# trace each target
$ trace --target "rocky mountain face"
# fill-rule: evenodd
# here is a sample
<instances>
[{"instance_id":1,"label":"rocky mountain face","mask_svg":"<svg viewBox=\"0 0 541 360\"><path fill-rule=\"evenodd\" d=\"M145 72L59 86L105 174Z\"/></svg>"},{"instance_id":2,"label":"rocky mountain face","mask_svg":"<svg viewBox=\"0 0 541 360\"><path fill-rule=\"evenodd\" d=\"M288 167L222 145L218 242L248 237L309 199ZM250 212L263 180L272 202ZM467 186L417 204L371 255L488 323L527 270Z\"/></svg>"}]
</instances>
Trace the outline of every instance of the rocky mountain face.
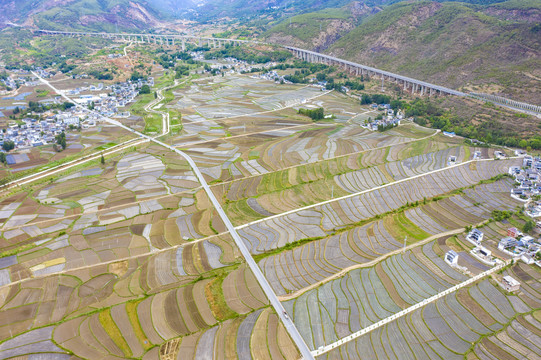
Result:
<instances>
[{"instance_id":1,"label":"rocky mountain face","mask_svg":"<svg viewBox=\"0 0 541 360\"><path fill-rule=\"evenodd\" d=\"M11 25L36 26L41 28L54 29L68 28L75 29L88 29L103 30L136 28L151 27L158 25L163 15L151 2L144 0L0 0L0 28Z\"/></svg>"}]
</instances>

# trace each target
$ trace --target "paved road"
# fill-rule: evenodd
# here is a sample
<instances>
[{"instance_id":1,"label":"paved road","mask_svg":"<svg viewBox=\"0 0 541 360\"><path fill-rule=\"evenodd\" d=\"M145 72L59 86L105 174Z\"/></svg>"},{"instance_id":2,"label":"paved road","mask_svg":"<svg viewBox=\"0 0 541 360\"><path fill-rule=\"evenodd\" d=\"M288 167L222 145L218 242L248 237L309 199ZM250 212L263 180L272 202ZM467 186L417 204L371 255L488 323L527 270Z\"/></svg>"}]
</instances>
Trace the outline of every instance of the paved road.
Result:
<instances>
[{"instance_id":1,"label":"paved road","mask_svg":"<svg viewBox=\"0 0 541 360\"><path fill-rule=\"evenodd\" d=\"M285 326L286 329L297 346L301 354L304 359L314 359L313 355L291 319L286 313L284 308L274 292L272 288L254 260L245 244L230 221L196 164L188 155L181 151L152 137L136 131L126 126L115 120L102 116L96 112L87 109L81 106L78 106L82 109L98 115L105 121L111 124L121 127L153 142L174 151L184 158L189 164L196 175L208 196L234 240L262 288L273 307ZM58 90L46 80L34 73L41 81L70 102L75 103L74 101Z\"/></svg>"}]
</instances>

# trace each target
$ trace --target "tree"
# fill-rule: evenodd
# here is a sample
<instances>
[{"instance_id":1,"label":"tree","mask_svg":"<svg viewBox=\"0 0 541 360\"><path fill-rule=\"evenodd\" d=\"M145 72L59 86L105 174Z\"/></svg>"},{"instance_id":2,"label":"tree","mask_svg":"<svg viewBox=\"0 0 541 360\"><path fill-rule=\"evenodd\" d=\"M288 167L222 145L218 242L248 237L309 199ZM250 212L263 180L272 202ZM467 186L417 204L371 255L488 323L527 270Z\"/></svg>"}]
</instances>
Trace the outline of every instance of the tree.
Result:
<instances>
[{"instance_id":1,"label":"tree","mask_svg":"<svg viewBox=\"0 0 541 360\"><path fill-rule=\"evenodd\" d=\"M149 85L146 85L146 84L142 86L139 92L139 94L150 94L151 92Z\"/></svg>"},{"instance_id":2,"label":"tree","mask_svg":"<svg viewBox=\"0 0 541 360\"><path fill-rule=\"evenodd\" d=\"M100 161L103 166L105 164L105 160L102 152L101 156Z\"/></svg>"},{"instance_id":3,"label":"tree","mask_svg":"<svg viewBox=\"0 0 541 360\"><path fill-rule=\"evenodd\" d=\"M371 99L370 95L364 94L362 94L361 99L361 105L371 104L372 103L372 99Z\"/></svg>"},{"instance_id":4,"label":"tree","mask_svg":"<svg viewBox=\"0 0 541 360\"><path fill-rule=\"evenodd\" d=\"M3 142L2 148L7 152L15 148L15 143L12 141L8 140Z\"/></svg>"},{"instance_id":5,"label":"tree","mask_svg":"<svg viewBox=\"0 0 541 360\"><path fill-rule=\"evenodd\" d=\"M138 71L134 71L131 76L130 79L132 82L135 82L139 80L139 79L143 79L145 78L143 74L139 73Z\"/></svg>"},{"instance_id":6,"label":"tree","mask_svg":"<svg viewBox=\"0 0 541 360\"><path fill-rule=\"evenodd\" d=\"M6 164L6 162L7 162L5 153L1 152L0 153L0 162L4 164Z\"/></svg>"},{"instance_id":7,"label":"tree","mask_svg":"<svg viewBox=\"0 0 541 360\"><path fill-rule=\"evenodd\" d=\"M65 132L60 133L62 134L57 135L55 139L56 139L57 144L61 146L64 151L66 147L66 139Z\"/></svg>"},{"instance_id":8,"label":"tree","mask_svg":"<svg viewBox=\"0 0 541 360\"><path fill-rule=\"evenodd\" d=\"M95 104L93 100L88 106L89 110L94 110L95 108Z\"/></svg>"},{"instance_id":9,"label":"tree","mask_svg":"<svg viewBox=\"0 0 541 360\"><path fill-rule=\"evenodd\" d=\"M523 227L523 232L526 233L527 233L533 230L536 224L531 220L527 220Z\"/></svg>"},{"instance_id":10,"label":"tree","mask_svg":"<svg viewBox=\"0 0 541 360\"><path fill-rule=\"evenodd\" d=\"M322 120L324 117L324 109L320 107L321 108L313 109L299 109L297 113L305 115L315 121Z\"/></svg>"}]
</instances>

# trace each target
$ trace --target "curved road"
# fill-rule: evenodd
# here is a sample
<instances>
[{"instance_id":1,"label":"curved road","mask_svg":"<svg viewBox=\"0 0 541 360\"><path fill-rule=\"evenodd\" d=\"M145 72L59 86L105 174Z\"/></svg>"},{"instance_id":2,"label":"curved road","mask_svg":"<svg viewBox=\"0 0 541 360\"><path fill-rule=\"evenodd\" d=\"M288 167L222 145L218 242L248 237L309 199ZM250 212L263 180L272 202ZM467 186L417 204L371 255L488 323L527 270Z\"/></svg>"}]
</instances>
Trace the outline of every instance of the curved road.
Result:
<instances>
[{"instance_id":1,"label":"curved road","mask_svg":"<svg viewBox=\"0 0 541 360\"><path fill-rule=\"evenodd\" d=\"M177 149L154 138L134 130L126 126L115 120L105 117L98 113L78 105L81 109L99 116L105 121L109 123L120 127L162 146L174 151L185 159L190 165L225 225L252 271L273 307L285 326L286 329L298 348L301 354L304 359L314 359L313 355L291 319L288 315L267 280L254 260L245 244L240 237L226 214L194 161L185 153ZM74 103L74 101L57 89L47 81L33 72L38 79L68 101Z\"/></svg>"}]
</instances>

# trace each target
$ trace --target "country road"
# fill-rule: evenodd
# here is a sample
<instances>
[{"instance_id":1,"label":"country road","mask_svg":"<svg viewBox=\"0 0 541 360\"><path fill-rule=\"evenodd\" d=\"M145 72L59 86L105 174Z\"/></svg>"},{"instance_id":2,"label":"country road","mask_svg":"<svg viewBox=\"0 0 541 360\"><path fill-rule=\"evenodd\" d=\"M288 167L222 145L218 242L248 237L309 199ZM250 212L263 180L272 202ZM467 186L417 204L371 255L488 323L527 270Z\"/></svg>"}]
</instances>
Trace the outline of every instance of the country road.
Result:
<instances>
[{"instance_id":1,"label":"country road","mask_svg":"<svg viewBox=\"0 0 541 360\"><path fill-rule=\"evenodd\" d=\"M287 314L284 308L257 264L252 257L247 247L238 234L235 228L222 208L221 205L210 188L203 175L192 158L183 152L161 141L132 129L115 120L105 117L95 111L79 106L83 110L97 115L105 121L109 123L120 127L162 146L174 151L181 156L188 162L218 213L252 271L273 307L285 326L286 329L299 350L304 359L314 359L313 355L291 319ZM59 94L68 101L74 103L74 101L58 90L50 83L35 73L33 73L39 80Z\"/></svg>"}]
</instances>

